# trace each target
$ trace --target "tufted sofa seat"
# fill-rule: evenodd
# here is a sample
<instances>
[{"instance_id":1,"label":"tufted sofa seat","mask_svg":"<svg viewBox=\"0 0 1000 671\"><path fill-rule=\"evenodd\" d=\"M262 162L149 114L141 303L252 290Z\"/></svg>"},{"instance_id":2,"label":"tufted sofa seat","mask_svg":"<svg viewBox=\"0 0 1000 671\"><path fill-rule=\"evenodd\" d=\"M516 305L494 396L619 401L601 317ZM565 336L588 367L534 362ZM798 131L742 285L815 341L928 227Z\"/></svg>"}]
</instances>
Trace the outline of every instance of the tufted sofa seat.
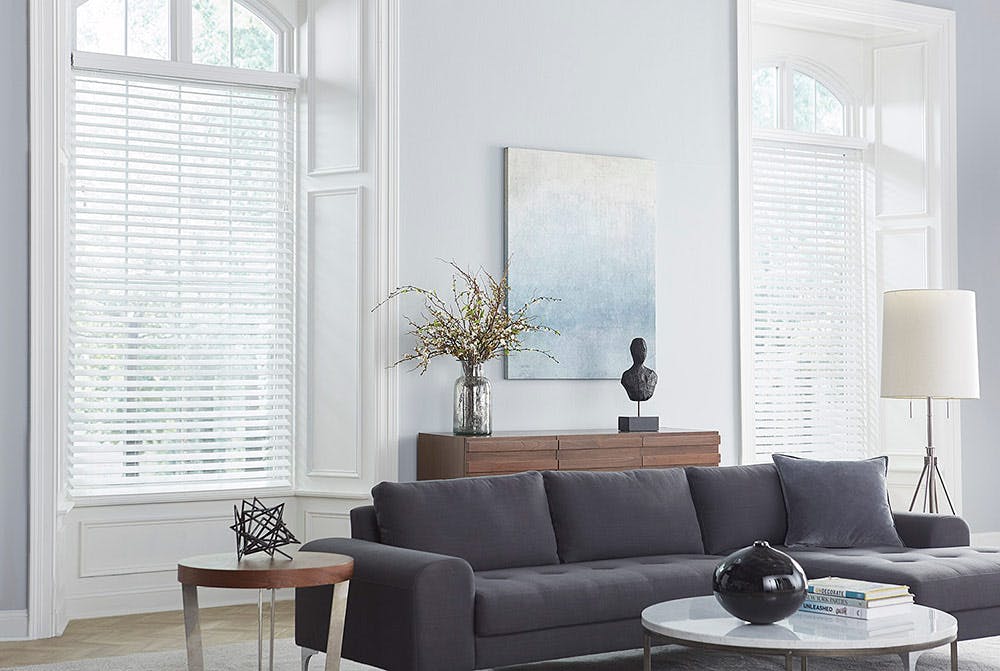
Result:
<instances>
[{"instance_id":1,"label":"tufted sofa seat","mask_svg":"<svg viewBox=\"0 0 1000 671\"><path fill-rule=\"evenodd\" d=\"M918 603L945 611L975 609L1000 605L1000 550L966 547L916 549L894 547L845 549L809 548L789 551L801 564L809 577L835 576L909 585Z\"/></svg>"},{"instance_id":2,"label":"tufted sofa seat","mask_svg":"<svg viewBox=\"0 0 1000 671\"><path fill-rule=\"evenodd\" d=\"M585 562L555 566L527 567L475 573L475 630L481 637L581 624L634 618L643 608L662 600L709 594L712 589L712 574L719 558L700 555L663 555L657 556Z\"/></svg>"},{"instance_id":3,"label":"tufted sofa seat","mask_svg":"<svg viewBox=\"0 0 1000 671\"><path fill-rule=\"evenodd\" d=\"M343 553L355 557L343 644L343 656L387 671L464 671L640 647L643 639L638 615L645 606L664 600L711 593L711 574L721 557L760 538L781 547L786 533L785 503L774 465L763 465L596 473L564 471L411 483L382 483L373 490L374 504L351 511L352 539L332 538L309 542L302 549ZM969 547L969 527L958 517L896 513L893 520L904 547L789 549L811 579L828 575L909 584L919 603L949 611L958 618L960 639L1000 634L1000 550ZM296 643L315 650L325 650L331 599L330 587L296 590Z\"/></svg>"}]
</instances>

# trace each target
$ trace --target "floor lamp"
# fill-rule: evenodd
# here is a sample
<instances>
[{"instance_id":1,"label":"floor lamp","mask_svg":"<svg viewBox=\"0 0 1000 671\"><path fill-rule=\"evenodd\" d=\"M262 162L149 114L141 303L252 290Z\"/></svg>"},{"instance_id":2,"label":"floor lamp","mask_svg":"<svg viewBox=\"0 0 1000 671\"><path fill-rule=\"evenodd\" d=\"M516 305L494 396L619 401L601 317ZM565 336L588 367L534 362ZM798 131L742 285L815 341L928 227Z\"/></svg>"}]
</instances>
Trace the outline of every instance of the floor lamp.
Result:
<instances>
[{"instance_id":1,"label":"floor lamp","mask_svg":"<svg viewBox=\"0 0 1000 671\"><path fill-rule=\"evenodd\" d=\"M953 515L954 508L938 466L933 437L932 399L979 399L978 350L975 292L962 290L904 290L884 293L883 313L881 396L887 398L927 399L927 445L923 468L909 510L913 509L919 494L923 492L925 512L938 513L938 486L942 490Z\"/></svg>"}]
</instances>

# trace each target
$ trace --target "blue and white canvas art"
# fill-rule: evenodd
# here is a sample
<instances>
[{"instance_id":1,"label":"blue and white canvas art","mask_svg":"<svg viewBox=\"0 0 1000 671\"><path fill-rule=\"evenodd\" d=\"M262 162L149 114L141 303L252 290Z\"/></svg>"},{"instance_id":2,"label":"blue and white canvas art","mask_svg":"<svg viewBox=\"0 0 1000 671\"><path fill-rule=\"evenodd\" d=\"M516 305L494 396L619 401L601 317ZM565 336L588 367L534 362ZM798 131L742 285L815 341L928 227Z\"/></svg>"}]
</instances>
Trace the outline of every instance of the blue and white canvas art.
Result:
<instances>
[{"instance_id":1,"label":"blue and white canvas art","mask_svg":"<svg viewBox=\"0 0 1000 671\"><path fill-rule=\"evenodd\" d=\"M561 332L559 336L544 333L530 334L524 338L526 345L551 352L559 363L535 352L512 354L507 359L507 379L618 379L631 364L628 346L636 336L655 344L655 162L650 160L515 148L505 149L506 249L510 264L509 305L518 306L535 296L550 296L561 300L536 304L534 313L540 322ZM651 355L647 365L655 365Z\"/></svg>"}]
</instances>

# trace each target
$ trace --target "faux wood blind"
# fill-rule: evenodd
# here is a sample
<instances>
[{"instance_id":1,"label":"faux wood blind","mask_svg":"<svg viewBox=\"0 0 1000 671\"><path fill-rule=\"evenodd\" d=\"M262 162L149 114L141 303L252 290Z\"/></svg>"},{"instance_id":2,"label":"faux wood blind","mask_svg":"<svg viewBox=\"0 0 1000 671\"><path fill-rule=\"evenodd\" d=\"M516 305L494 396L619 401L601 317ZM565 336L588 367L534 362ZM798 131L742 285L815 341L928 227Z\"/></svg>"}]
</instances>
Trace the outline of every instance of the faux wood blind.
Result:
<instances>
[{"instance_id":1,"label":"faux wood blind","mask_svg":"<svg viewBox=\"0 0 1000 671\"><path fill-rule=\"evenodd\" d=\"M289 484L290 476L294 351L293 92L285 90L75 71L69 125L71 153L66 265L69 487L74 495L157 492Z\"/></svg>"},{"instance_id":2,"label":"faux wood blind","mask_svg":"<svg viewBox=\"0 0 1000 671\"><path fill-rule=\"evenodd\" d=\"M867 456L877 401L874 384L873 289L868 258L871 248L864 219L863 158L858 150L755 141L753 150L752 291L753 425L754 448L759 461L776 452L823 458L858 458Z\"/></svg>"}]
</instances>

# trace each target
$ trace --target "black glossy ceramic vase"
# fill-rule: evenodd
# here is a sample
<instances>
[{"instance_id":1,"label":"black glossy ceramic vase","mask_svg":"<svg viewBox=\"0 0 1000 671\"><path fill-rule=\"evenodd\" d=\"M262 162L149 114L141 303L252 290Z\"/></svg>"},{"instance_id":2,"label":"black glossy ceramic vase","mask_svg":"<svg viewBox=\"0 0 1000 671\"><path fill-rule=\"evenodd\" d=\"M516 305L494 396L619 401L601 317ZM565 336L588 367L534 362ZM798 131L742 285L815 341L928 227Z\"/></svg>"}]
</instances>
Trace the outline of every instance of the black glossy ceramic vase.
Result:
<instances>
[{"instance_id":1,"label":"black glossy ceramic vase","mask_svg":"<svg viewBox=\"0 0 1000 671\"><path fill-rule=\"evenodd\" d=\"M716 567L713 577L713 590L716 598L726 611L738 618L754 624L769 624L786 618L799 609L806 597L806 576L800 565L790 556L773 548L765 541L756 541L753 545L729 555Z\"/></svg>"}]
</instances>

